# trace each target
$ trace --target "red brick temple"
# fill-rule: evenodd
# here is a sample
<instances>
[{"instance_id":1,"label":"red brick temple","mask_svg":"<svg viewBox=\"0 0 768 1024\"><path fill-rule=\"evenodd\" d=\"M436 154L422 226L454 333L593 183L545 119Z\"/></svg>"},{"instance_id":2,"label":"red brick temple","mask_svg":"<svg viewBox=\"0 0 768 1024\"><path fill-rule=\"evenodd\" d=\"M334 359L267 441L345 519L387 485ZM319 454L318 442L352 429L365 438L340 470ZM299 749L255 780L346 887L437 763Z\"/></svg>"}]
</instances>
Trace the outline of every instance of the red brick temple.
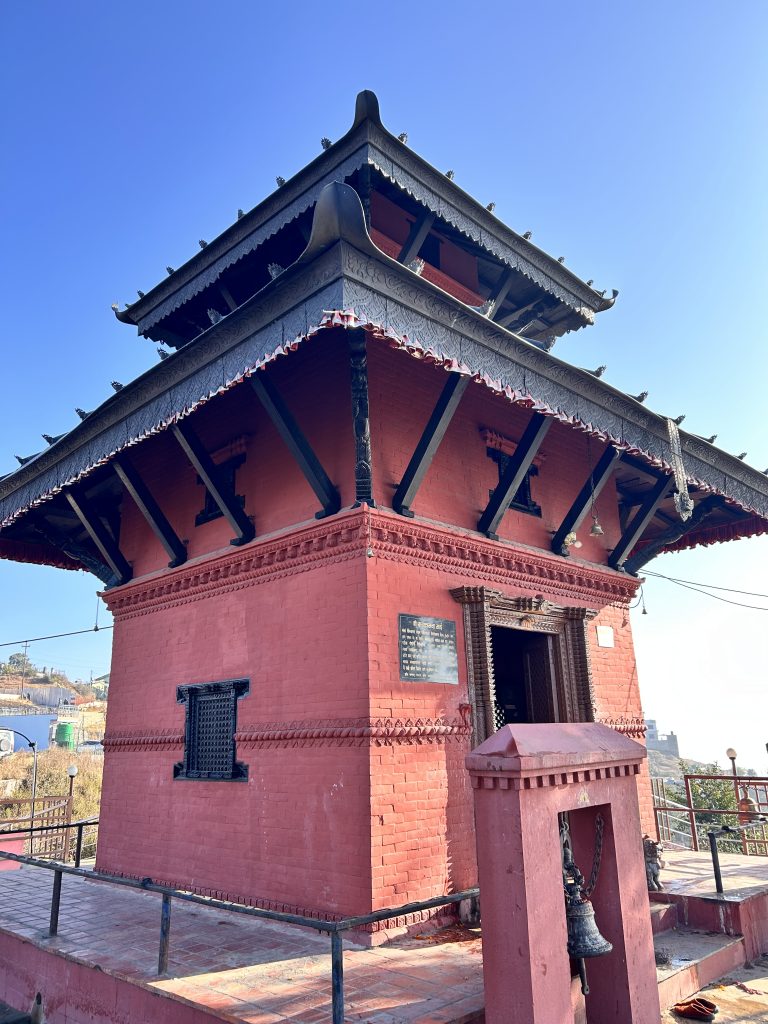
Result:
<instances>
[{"instance_id":1,"label":"red brick temple","mask_svg":"<svg viewBox=\"0 0 768 1024\"><path fill-rule=\"evenodd\" d=\"M508 227L383 127L374 94L363 92L349 132L189 260L116 316L162 348L163 360L116 393L0 482L0 557L94 572L115 622L97 869L261 906L326 916L359 914L470 887L476 883L475 834L466 755L504 723L602 722L635 739L645 734L628 613L644 565L658 553L768 532L768 478L606 383L601 374L562 362L551 350L558 336L588 326L615 302ZM639 776L645 828L653 829L650 791Z\"/></svg>"}]
</instances>

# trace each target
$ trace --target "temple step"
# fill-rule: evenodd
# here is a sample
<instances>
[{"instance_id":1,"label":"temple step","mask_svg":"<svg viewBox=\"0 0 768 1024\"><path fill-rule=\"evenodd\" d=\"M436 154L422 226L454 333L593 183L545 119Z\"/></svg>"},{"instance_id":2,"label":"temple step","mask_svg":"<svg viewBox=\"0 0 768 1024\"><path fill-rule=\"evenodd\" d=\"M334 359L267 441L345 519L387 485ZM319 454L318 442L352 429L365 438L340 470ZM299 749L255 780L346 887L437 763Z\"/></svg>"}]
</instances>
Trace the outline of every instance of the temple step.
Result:
<instances>
[{"instance_id":1,"label":"temple step","mask_svg":"<svg viewBox=\"0 0 768 1024\"><path fill-rule=\"evenodd\" d=\"M742 965L747 961L744 938L704 932L685 928L662 931L653 938L657 956L657 974L661 1008L666 1008L692 996L707 985L721 978L730 971ZM659 960L667 961L660 964Z\"/></svg>"},{"instance_id":2,"label":"temple step","mask_svg":"<svg viewBox=\"0 0 768 1024\"><path fill-rule=\"evenodd\" d=\"M676 928L678 923L678 913L676 904L664 904L654 903L650 905L652 929L654 935Z\"/></svg>"}]
</instances>

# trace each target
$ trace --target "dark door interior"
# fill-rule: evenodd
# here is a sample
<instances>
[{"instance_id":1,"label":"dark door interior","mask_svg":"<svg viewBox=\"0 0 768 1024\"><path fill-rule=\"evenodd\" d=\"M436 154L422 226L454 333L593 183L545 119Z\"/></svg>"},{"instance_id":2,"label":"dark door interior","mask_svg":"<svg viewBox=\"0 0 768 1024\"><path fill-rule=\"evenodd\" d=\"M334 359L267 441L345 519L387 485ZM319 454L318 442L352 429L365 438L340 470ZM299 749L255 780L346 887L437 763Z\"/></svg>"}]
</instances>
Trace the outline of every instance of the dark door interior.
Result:
<instances>
[{"instance_id":1,"label":"dark door interior","mask_svg":"<svg viewBox=\"0 0 768 1024\"><path fill-rule=\"evenodd\" d=\"M552 635L502 627L491 627L491 636L496 697L494 711L496 729L508 723L555 722L560 720L557 693L554 645L556 641Z\"/></svg>"}]
</instances>

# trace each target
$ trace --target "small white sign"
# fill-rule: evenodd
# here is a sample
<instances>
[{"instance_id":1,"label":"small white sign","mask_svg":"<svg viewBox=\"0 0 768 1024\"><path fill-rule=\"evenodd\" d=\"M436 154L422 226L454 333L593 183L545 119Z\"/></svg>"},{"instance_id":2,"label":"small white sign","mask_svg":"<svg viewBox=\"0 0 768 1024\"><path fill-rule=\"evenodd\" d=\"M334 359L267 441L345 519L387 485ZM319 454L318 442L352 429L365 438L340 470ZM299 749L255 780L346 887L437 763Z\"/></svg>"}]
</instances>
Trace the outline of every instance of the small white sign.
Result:
<instances>
[{"instance_id":1,"label":"small white sign","mask_svg":"<svg viewBox=\"0 0 768 1024\"><path fill-rule=\"evenodd\" d=\"M608 626L600 626L599 624L596 628L597 642L599 647L606 648L614 648L614 631L612 627Z\"/></svg>"}]
</instances>

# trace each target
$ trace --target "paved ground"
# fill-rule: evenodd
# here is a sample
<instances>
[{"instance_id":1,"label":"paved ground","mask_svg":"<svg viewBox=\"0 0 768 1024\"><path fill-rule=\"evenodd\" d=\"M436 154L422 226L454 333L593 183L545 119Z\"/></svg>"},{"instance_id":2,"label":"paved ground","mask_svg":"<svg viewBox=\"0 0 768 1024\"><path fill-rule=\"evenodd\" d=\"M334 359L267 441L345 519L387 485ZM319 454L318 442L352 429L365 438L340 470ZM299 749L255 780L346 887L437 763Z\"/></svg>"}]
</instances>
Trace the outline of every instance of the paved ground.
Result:
<instances>
[{"instance_id":1,"label":"paved ground","mask_svg":"<svg viewBox=\"0 0 768 1024\"><path fill-rule=\"evenodd\" d=\"M733 972L716 984L707 987L701 994L718 1004L719 1011L715 1019L718 1024L768 1024L768 957L763 957L750 968L743 968ZM662 1016L663 1024L680 1024L684 1020L670 1011Z\"/></svg>"},{"instance_id":2,"label":"paved ground","mask_svg":"<svg viewBox=\"0 0 768 1024\"><path fill-rule=\"evenodd\" d=\"M44 869L26 868L0 873L0 926L43 945L60 950L127 978L137 979L252 1024L294 1021L303 1024L326 1024L330 1019L330 937L307 929L269 922L178 902L173 903L168 978L156 980L161 900L158 895L63 875L59 936L47 939L52 873ZM347 1021L375 1024L445 1024L471 1018L483 1005L481 941L476 933L452 927L441 934L403 940L373 950L345 943L344 965Z\"/></svg>"},{"instance_id":3,"label":"paved ground","mask_svg":"<svg viewBox=\"0 0 768 1024\"><path fill-rule=\"evenodd\" d=\"M708 852L664 851L663 858L666 866L662 871L661 878L666 890L673 893L684 893L689 896L704 895L714 895L716 891L711 857ZM726 897L768 886L768 857L749 857L731 854L722 854L720 858L723 883Z\"/></svg>"}]
</instances>

